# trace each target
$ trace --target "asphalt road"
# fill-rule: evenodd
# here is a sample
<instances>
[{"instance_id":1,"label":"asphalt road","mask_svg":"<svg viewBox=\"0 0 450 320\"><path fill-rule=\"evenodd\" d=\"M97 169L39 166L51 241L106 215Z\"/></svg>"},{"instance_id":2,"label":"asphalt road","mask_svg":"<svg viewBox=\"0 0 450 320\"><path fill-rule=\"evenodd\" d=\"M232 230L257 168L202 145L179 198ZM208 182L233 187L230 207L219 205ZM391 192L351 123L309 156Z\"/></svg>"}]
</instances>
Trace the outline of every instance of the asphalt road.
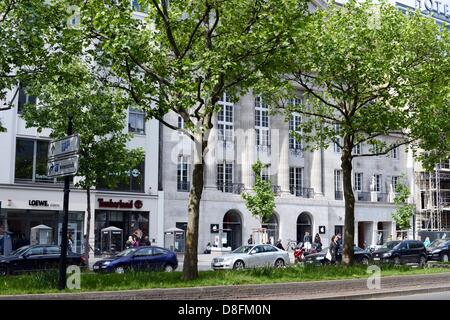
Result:
<instances>
[{"instance_id":1,"label":"asphalt road","mask_svg":"<svg viewBox=\"0 0 450 320\"><path fill-rule=\"evenodd\" d=\"M447 292L440 292L419 294L409 295L390 297L371 299L372 300L450 300L450 291L445 291Z\"/></svg>"}]
</instances>

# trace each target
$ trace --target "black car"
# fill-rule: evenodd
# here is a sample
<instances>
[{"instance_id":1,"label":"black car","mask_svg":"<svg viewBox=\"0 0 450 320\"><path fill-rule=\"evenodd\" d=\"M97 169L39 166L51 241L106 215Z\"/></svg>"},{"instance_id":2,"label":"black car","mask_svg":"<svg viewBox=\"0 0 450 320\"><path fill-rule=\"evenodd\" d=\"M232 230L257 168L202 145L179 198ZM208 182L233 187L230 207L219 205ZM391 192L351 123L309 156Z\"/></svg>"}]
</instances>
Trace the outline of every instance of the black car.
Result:
<instances>
[{"instance_id":1,"label":"black car","mask_svg":"<svg viewBox=\"0 0 450 320\"><path fill-rule=\"evenodd\" d=\"M310 264L326 264L329 262L325 257L328 251L328 248L324 248L321 252L317 253L309 254L305 257L305 263ZM362 264L367 265L369 262L371 258L371 254L370 252L363 249L355 246L354 249L354 262ZM338 256L342 257L342 250L341 249Z\"/></svg>"},{"instance_id":2,"label":"black car","mask_svg":"<svg viewBox=\"0 0 450 320\"><path fill-rule=\"evenodd\" d=\"M0 276L4 276L10 274L43 270L52 269L58 269L61 252L60 247L55 245L31 245L22 247L12 252L7 256L0 256ZM85 266L85 260L83 255L77 253L69 252L67 254L67 265Z\"/></svg>"},{"instance_id":3,"label":"black car","mask_svg":"<svg viewBox=\"0 0 450 320\"><path fill-rule=\"evenodd\" d=\"M436 239L428 246L426 250L427 250L428 260L431 260L447 262L449 261L450 245L450 240L448 239Z\"/></svg>"},{"instance_id":4,"label":"black car","mask_svg":"<svg viewBox=\"0 0 450 320\"><path fill-rule=\"evenodd\" d=\"M427 259L427 253L424 245L421 241L413 240L405 240L400 242L396 241L388 242L384 245L372 253L374 262L378 261L383 262L392 263L396 265L407 263L417 263L422 266L426 265Z\"/></svg>"}]
</instances>

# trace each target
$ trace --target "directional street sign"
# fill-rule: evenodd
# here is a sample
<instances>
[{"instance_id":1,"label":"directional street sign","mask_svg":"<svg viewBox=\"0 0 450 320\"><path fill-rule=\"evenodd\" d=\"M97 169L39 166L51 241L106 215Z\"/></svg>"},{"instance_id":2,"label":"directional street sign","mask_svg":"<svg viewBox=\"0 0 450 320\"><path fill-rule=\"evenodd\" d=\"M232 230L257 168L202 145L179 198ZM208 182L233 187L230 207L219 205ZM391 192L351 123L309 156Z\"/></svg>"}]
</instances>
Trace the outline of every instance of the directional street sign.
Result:
<instances>
[{"instance_id":1,"label":"directional street sign","mask_svg":"<svg viewBox=\"0 0 450 320\"><path fill-rule=\"evenodd\" d=\"M74 175L77 173L79 165L79 155L75 155L61 159L57 159L49 160L47 164L47 177L59 177L63 176Z\"/></svg>"},{"instance_id":2,"label":"directional street sign","mask_svg":"<svg viewBox=\"0 0 450 320\"><path fill-rule=\"evenodd\" d=\"M56 140L52 141L49 145L48 155L48 159L61 158L67 157L75 154L79 151L80 145L80 139L79 135L72 135Z\"/></svg>"}]
</instances>

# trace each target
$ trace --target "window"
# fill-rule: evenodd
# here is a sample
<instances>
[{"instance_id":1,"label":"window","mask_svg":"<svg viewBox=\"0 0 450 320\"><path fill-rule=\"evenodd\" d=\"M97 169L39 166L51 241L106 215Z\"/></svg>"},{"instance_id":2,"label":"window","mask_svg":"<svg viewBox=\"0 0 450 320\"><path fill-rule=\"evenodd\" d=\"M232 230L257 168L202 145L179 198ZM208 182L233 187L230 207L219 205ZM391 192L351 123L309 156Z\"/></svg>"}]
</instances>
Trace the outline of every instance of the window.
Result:
<instances>
[{"instance_id":1,"label":"window","mask_svg":"<svg viewBox=\"0 0 450 320\"><path fill-rule=\"evenodd\" d=\"M270 173L270 168L269 166L271 165L267 165L262 169L261 173L261 177L263 181L269 181Z\"/></svg>"},{"instance_id":2,"label":"window","mask_svg":"<svg viewBox=\"0 0 450 320\"><path fill-rule=\"evenodd\" d=\"M398 147L395 147L395 148L391 150L391 155L393 159L399 159L399 152Z\"/></svg>"},{"instance_id":3,"label":"window","mask_svg":"<svg viewBox=\"0 0 450 320\"><path fill-rule=\"evenodd\" d=\"M190 189L190 185L188 180L190 163L189 165L189 158L186 156L179 156L178 159L177 180L177 190L180 191L189 191Z\"/></svg>"},{"instance_id":4,"label":"window","mask_svg":"<svg viewBox=\"0 0 450 320\"><path fill-rule=\"evenodd\" d=\"M18 138L16 141L16 152L15 175L15 180L23 182L37 182L52 183L56 180L47 176L47 160L49 141L41 140L36 140L22 139Z\"/></svg>"},{"instance_id":5,"label":"window","mask_svg":"<svg viewBox=\"0 0 450 320\"><path fill-rule=\"evenodd\" d=\"M339 136L338 135L335 139L335 142L333 144L334 148L334 152L337 153L341 153L341 147L340 149L341 140ZM339 134L340 130L340 124L336 123L335 125L334 123L334 130L336 134Z\"/></svg>"},{"instance_id":6,"label":"window","mask_svg":"<svg viewBox=\"0 0 450 320\"><path fill-rule=\"evenodd\" d=\"M153 253L153 249L151 248L144 248L140 249L134 253L134 256L151 256Z\"/></svg>"},{"instance_id":7,"label":"window","mask_svg":"<svg viewBox=\"0 0 450 320\"><path fill-rule=\"evenodd\" d=\"M392 186L393 190L391 191L396 192L397 187L399 182L399 176L392 176L391 181Z\"/></svg>"},{"instance_id":8,"label":"window","mask_svg":"<svg viewBox=\"0 0 450 320\"><path fill-rule=\"evenodd\" d=\"M291 167L290 170L290 193L294 195L299 196L303 195L303 168L301 167Z\"/></svg>"},{"instance_id":9,"label":"window","mask_svg":"<svg viewBox=\"0 0 450 320\"><path fill-rule=\"evenodd\" d=\"M27 92L26 88L24 85L20 84L19 87L19 94L18 107L18 111L16 111L20 114L23 112L24 106L28 104L32 104L35 105L36 103L36 98L37 97L28 95Z\"/></svg>"},{"instance_id":10,"label":"window","mask_svg":"<svg viewBox=\"0 0 450 320\"><path fill-rule=\"evenodd\" d=\"M354 176L354 190L360 192L364 191L363 190L363 173L355 173Z\"/></svg>"},{"instance_id":11,"label":"window","mask_svg":"<svg viewBox=\"0 0 450 320\"><path fill-rule=\"evenodd\" d=\"M218 120L219 140L226 141L233 141L233 110L234 106L229 97L225 92L221 101L218 102L218 104L221 105L221 109L218 114Z\"/></svg>"},{"instance_id":12,"label":"window","mask_svg":"<svg viewBox=\"0 0 450 320\"><path fill-rule=\"evenodd\" d=\"M261 97L256 97L255 102L255 119L256 141L256 145L266 147L270 146L269 123L269 113L268 106Z\"/></svg>"},{"instance_id":13,"label":"window","mask_svg":"<svg viewBox=\"0 0 450 320\"><path fill-rule=\"evenodd\" d=\"M180 116L178 116L178 120L177 127L180 129L184 129L184 119Z\"/></svg>"},{"instance_id":14,"label":"window","mask_svg":"<svg viewBox=\"0 0 450 320\"><path fill-rule=\"evenodd\" d=\"M139 166L127 171L125 176L119 180L120 182L112 189L119 191L143 192L144 192L145 185L144 181L145 175L145 162L142 162Z\"/></svg>"},{"instance_id":15,"label":"window","mask_svg":"<svg viewBox=\"0 0 450 320\"><path fill-rule=\"evenodd\" d=\"M147 8L143 9L142 6L141 1L137 0L132 0L132 7L133 11L142 12L148 13L148 9Z\"/></svg>"},{"instance_id":16,"label":"window","mask_svg":"<svg viewBox=\"0 0 450 320\"><path fill-rule=\"evenodd\" d=\"M343 199L342 186L342 170L336 170L338 169L334 170L334 179L335 195L335 199L337 200L341 200Z\"/></svg>"},{"instance_id":17,"label":"window","mask_svg":"<svg viewBox=\"0 0 450 320\"><path fill-rule=\"evenodd\" d=\"M128 124L129 132L131 132L141 134L145 134L145 113L141 111L130 108L129 113L129 119Z\"/></svg>"},{"instance_id":18,"label":"window","mask_svg":"<svg viewBox=\"0 0 450 320\"><path fill-rule=\"evenodd\" d=\"M375 192L381 192L381 175L377 174L375 174L374 177L375 182L374 189Z\"/></svg>"},{"instance_id":19,"label":"window","mask_svg":"<svg viewBox=\"0 0 450 320\"><path fill-rule=\"evenodd\" d=\"M361 144L358 144L354 146L353 149L353 154L358 155L360 155L362 152Z\"/></svg>"},{"instance_id":20,"label":"window","mask_svg":"<svg viewBox=\"0 0 450 320\"><path fill-rule=\"evenodd\" d=\"M290 119L289 126L289 149L292 150L302 150L302 142L296 138L297 135L297 137L301 134L301 130L299 130L299 128L301 121L301 117L298 113L293 113ZM298 99L293 99L296 100Z\"/></svg>"},{"instance_id":21,"label":"window","mask_svg":"<svg viewBox=\"0 0 450 320\"><path fill-rule=\"evenodd\" d=\"M225 163L221 164L217 164L217 183L218 189L222 191L223 192L232 192L233 190L233 164L231 163Z\"/></svg>"}]
</instances>

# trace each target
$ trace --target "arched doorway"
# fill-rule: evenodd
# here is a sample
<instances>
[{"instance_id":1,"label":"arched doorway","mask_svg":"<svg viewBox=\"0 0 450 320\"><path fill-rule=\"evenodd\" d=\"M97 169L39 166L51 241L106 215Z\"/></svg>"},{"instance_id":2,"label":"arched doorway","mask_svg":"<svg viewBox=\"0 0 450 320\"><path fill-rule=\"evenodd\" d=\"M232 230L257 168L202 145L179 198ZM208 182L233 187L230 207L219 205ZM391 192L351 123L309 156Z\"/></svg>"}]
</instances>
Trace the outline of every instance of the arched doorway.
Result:
<instances>
[{"instance_id":1,"label":"arched doorway","mask_svg":"<svg viewBox=\"0 0 450 320\"><path fill-rule=\"evenodd\" d=\"M277 215L274 213L271 217L264 222L262 224L262 228L266 228L267 229L268 237L269 241L273 244L277 244L276 243L279 238L279 221Z\"/></svg>"},{"instance_id":2,"label":"arched doorway","mask_svg":"<svg viewBox=\"0 0 450 320\"><path fill-rule=\"evenodd\" d=\"M232 250L233 250L242 245L242 223L240 213L236 210L230 210L224 215L223 222L223 228L224 236L226 232L227 244L223 243L223 246L231 246Z\"/></svg>"},{"instance_id":3,"label":"arched doorway","mask_svg":"<svg viewBox=\"0 0 450 320\"><path fill-rule=\"evenodd\" d=\"M303 212L298 216L297 221L297 242L303 242L304 237L306 232L308 232L312 237L312 220L311 215L307 212Z\"/></svg>"}]
</instances>

